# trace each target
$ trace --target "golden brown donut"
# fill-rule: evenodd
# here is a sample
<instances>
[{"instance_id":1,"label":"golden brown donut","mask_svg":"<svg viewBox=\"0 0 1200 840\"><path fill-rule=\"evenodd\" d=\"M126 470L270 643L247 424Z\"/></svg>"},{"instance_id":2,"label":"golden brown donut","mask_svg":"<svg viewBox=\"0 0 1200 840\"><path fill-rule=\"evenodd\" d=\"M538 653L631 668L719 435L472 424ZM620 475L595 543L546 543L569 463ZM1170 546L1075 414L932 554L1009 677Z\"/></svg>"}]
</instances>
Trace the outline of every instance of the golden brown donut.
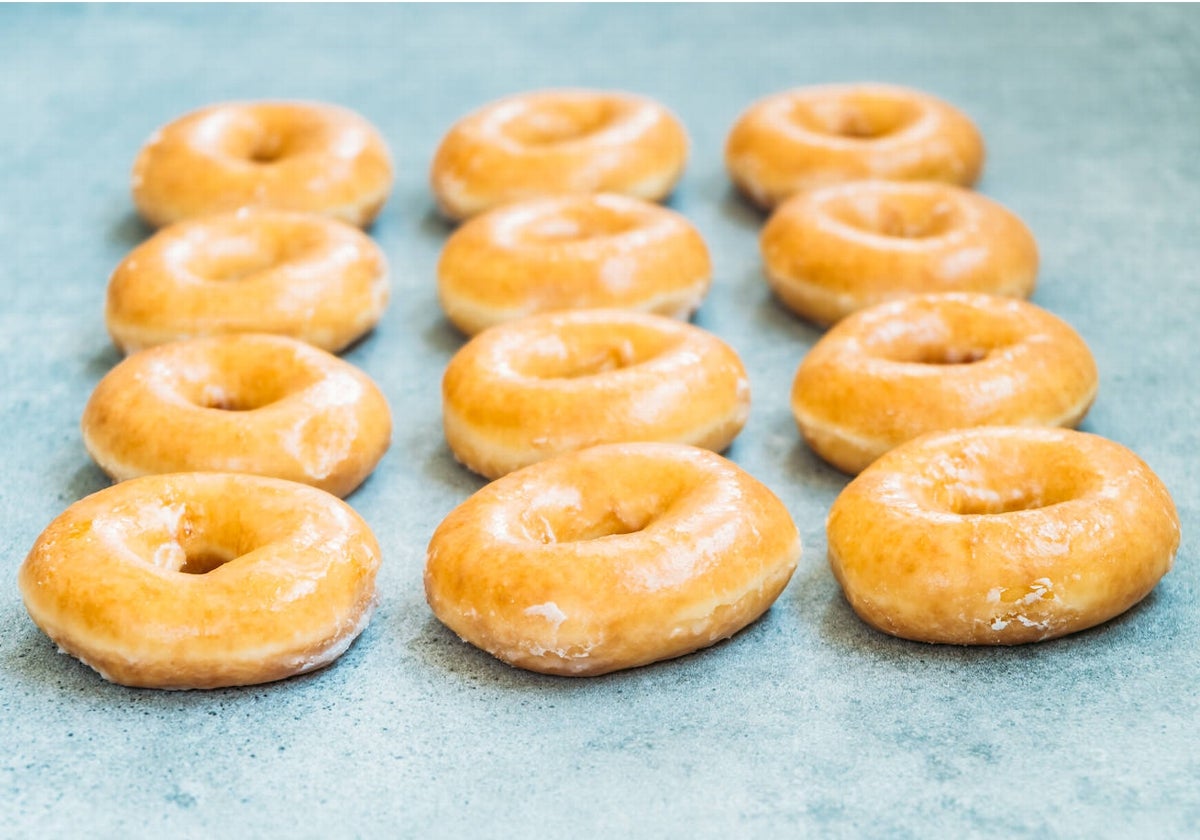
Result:
<instances>
[{"instance_id":1,"label":"golden brown donut","mask_svg":"<svg viewBox=\"0 0 1200 840\"><path fill-rule=\"evenodd\" d=\"M114 343L125 353L180 339L225 333L260 332L291 336L336 353L372 329L380 319L389 297L387 262L381 250L359 229L329 218L308 214L249 209L179 223L163 230L132 251L113 273L107 291L106 322Z\"/></svg>"},{"instance_id":2,"label":"golden brown donut","mask_svg":"<svg viewBox=\"0 0 1200 840\"><path fill-rule=\"evenodd\" d=\"M749 412L750 390L745 370L736 352L715 336L697 327L661 316L614 310L582 310L537 315L493 327L472 339L452 359L443 377L443 416L446 439L456 458L475 472L493 478L557 454L600 444L627 441L658 441L690 444L718 451L727 447L744 425Z\"/></svg>"},{"instance_id":3,"label":"golden brown donut","mask_svg":"<svg viewBox=\"0 0 1200 840\"><path fill-rule=\"evenodd\" d=\"M156 131L143 147L133 166L132 185L134 202L142 218L156 228L189 218L251 207L308 212L331 216L358 226L370 224L385 203L392 184L392 164L388 148L376 129L360 115L341 107L319 103L293 102L243 102L212 105L185 115Z\"/></svg>"},{"instance_id":4,"label":"golden brown donut","mask_svg":"<svg viewBox=\"0 0 1200 840\"><path fill-rule=\"evenodd\" d=\"M489 104L456 122L439 145L431 168L431 186L441 211L452 219L462 219L501 204L550 194L614 192L654 201L667 197L682 174L688 154L688 137L679 120L657 102L627 93L566 89L542 91L513 96Z\"/></svg>"},{"instance_id":5,"label":"golden brown donut","mask_svg":"<svg viewBox=\"0 0 1200 840\"><path fill-rule=\"evenodd\" d=\"M1095 398L1099 373L1085 341L1065 321L1026 301L975 294L922 295L873 307L844 319L823 336L801 362L793 386L790 404L802 434L817 454L844 472L857 473L889 449L926 432L982 425L1077 426Z\"/></svg>"},{"instance_id":6,"label":"golden brown donut","mask_svg":"<svg viewBox=\"0 0 1200 840\"><path fill-rule=\"evenodd\" d=\"M916 90L891 85L859 84L809 87L776 94L757 102L739 117L728 138L725 155L731 178L744 195L766 209L801 191L858 179L938 181L969 187L979 178L985 156L982 137L968 117L942 100Z\"/></svg>"},{"instance_id":7,"label":"golden brown donut","mask_svg":"<svg viewBox=\"0 0 1200 840\"><path fill-rule=\"evenodd\" d=\"M449 320L470 336L489 326L542 311L609 307L646 311L686 319L699 307L711 281L711 261L702 237L684 217L657 205L614 194L560 196L529 200L496 208L467 222L448 239L438 264L438 294Z\"/></svg>"},{"instance_id":8,"label":"golden brown donut","mask_svg":"<svg viewBox=\"0 0 1200 840\"><path fill-rule=\"evenodd\" d=\"M788 309L817 324L829 324L861 308L914 294L959 291L983 292L1014 297L1028 297L1034 289L1038 264L1037 244L1026 226L1008 210L979 194L946 185L927 183L894 183L874 181L840 185L798 195L779 208L764 227L760 242L768 283Z\"/></svg>"},{"instance_id":9,"label":"golden brown donut","mask_svg":"<svg viewBox=\"0 0 1200 840\"><path fill-rule=\"evenodd\" d=\"M43 531L19 570L19 587L31 618L58 646L110 681L129 686L168 689L212 688L269 682L321 668L339 658L367 625L376 606L375 580L382 553L368 526L351 508L331 495L300 484L255 476L213 473L188 473L138 478L101 491L73 504Z\"/></svg>"},{"instance_id":10,"label":"golden brown donut","mask_svg":"<svg viewBox=\"0 0 1200 840\"><path fill-rule=\"evenodd\" d=\"M591 676L684 655L731 636L764 613L787 585L801 552L799 535L785 507L771 491L732 463L708 451L681 445L638 443L601 446L561 456L508 475L477 492L442 521L429 545L425 574L426 596L437 618L465 640L515 667L564 676Z\"/></svg>"},{"instance_id":11,"label":"golden brown donut","mask_svg":"<svg viewBox=\"0 0 1200 840\"><path fill-rule=\"evenodd\" d=\"M1070 430L1018 427L985 427L928 434L890 451L853 480L834 502L827 524L830 564L854 611L873 628L904 638L935 643L1009 645L1049 639L1089 628L1121 614L1146 596L1171 566L1180 540L1179 520L1170 495L1156 475L1131 451L1105 438Z\"/></svg>"},{"instance_id":12,"label":"golden brown donut","mask_svg":"<svg viewBox=\"0 0 1200 840\"><path fill-rule=\"evenodd\" d=\"M370 378L352 365L310 345L282 336L242 334L193 339L151 348L126 358L100 381L85 408L81 424L85 446L99 466L117 481L148 474L194 471L243 472L277 477L313 485L341 497L350 493L368 476L390 445L391 417L387 402Z\"/></svg>"}]
</instances>

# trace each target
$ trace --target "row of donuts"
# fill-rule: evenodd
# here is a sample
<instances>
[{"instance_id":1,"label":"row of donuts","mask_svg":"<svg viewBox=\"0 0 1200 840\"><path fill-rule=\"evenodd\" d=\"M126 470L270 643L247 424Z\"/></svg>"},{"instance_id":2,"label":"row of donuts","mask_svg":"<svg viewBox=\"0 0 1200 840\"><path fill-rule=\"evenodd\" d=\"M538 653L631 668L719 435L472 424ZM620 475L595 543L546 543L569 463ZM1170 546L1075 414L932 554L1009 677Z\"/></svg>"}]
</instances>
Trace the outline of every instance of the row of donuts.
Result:
<instances>
[{"instance_id":1,"label":"row of donuts","mask_svg":"<svg viewBox=\"0 0 1200 840\"><path fill-rule=\"evenodd\" d=\"M735 182L759 203L775 209L760 235L766 277L783 304L812 323L833 326L802 359L793 384L791 406L802 436L821 458L856 477L835 500L827 522L830 565L850 604L865 622L887 633L928 642L1011 644L1052 638L1102 623L1140 601L1170 567L1179 542L1179 519L1165 486L1136 455L1113 441L1060 428L1076 426L1091 405L1099 382L1095 363L1083 339L1065 322L1023 300L1034 288L1038 254L1032 237L1019 218L969 190L982 169L982 140L968 119L943 102L893 87L784 93L752 108L731 135L728 151ZM770 174L756 182L738 171ZM836 135L831 146L812 132Z\"/></svg>"},{"instance_id":2,"label":"row of donuts","mask_svg":"<svg viewBox=\"0 0 1200 840\"><path fill-rule=\"evenodd\" d=\"M373 470L390 444L392 416L384 394L364 372L333 355L368 333L379 320L389 296L388 264L380 248L354 224L368 224L385 200L392 181L387 146L361 117L331 106L264 104L199 111L155 133L136 159L133 178L134 201L146 221L164 227L121 260L106 289L105 321L116 346L129 355L102 378L85 406L81 425L86 450L118 484L75 503L44 530L19 571L19 585L30 617L53 641L113 683L156 688L208 688L276 680L322 667L337 659L367 626L377 602L375 579L383 554L369 526L343 501ZM176 142L181 131L196 144ZM273 162L285 159L288 177Z\"/></svg>"},{"instance_id":3,"label":"row of donuts","mask_svg":"<svg viewBox=\"0 0 1200 840\"><path fill-rule=\"evenodd\" d=\"M735 182L751 199L773 211L760 236L766 278L782 304L812 323L832 327L802 359L792 386L791 408L805 441L822 459L856 477L836 498L826 524L830 566L850 605L867 624L892 635L932 643L1013 644L1044 640L1092 627L1120 614L1145 597L1170 568L1180 540L1178 516L1165 485L1132 451L1103 437L1071 431L1089 409L1099 384L1095 362L1084 340L1064 321L1026 301L1035 285L1038 258L1033 236L1006 208L968 190L982 170L983 141L969 119L948 105L916 92L878 86L800 91L775 96L748 110L732 133L726 153Z\"/></svg>"},{"instance_id":4,"label":"row of donuts","mask_svg":"<svg viewBox=\"0 0 1200 840\"><path fill-rule=\"evenodd\" d=\"M666 198L683 169L688 143L681 124L658 104L629 95L574 91L541 93L505 100L475 112L451 128L434 158L431 180L439 205L449 217L470 217L448 237L438 264L438 297L448 318L471 338L450 360L443 377L443 421L447 443L460 462L494 481L452 510L430 539L425 572L426 597L435 616L464 640L514 666L551 674L596 675L683 655L733 635L769 609L790 580L801 553L800 535L785 506L767 487L717 453L725 449L746 423L750 407L749 377L737 353L717 336L687 323L711 285L711 261L703 238L684 217L646 201Z\"/></svg>"},{"instance_id":5,"label":"row of donuts","mask_svg":"<svg viewBox=\"0 0 1200 840\"><path fill-rule=\"evenodd\" d=\"M129 356L100 381L85 407L82 424L85 447L101 467L117 481L148 474L202 470L255 473L310 484L340 496L348 495L371 473L390 445L391 415L385 398L370 376L334 356L372 331L390 299L389 263L379 246L357 226L369 225L386 201L393 180L390 152L376 129L360 116L337 106L258 102L239 106L213 106L184 116L156 132L141 149L133 166L132 193L140 215L161 230L132 250L111 275L105 299L105 323L115 344Z\"/></svg>"},{"instance_id":6,"label":"row of donuts","mask_svg":"<svg viewBox=\"0 0 1200 840\"><path fill-rule=\"evenodd\" d=\"M462 507L474 505L479 516L454 513L431 541L426 583L430 602L440 619L477 645L521 666L562 673L602 673L615 667L624 667L680 654L729 635L755 618L770 605L789 577L799 551L799 540L791 541L787 535L796 533L789 516L767 490L744 474L736 482L751 481L762 492L739 490L734 495L754 499L752 507L773 510L766 521L739 508L725 511L725 519L718 518L716 524L697 521L695 509L689 508L691 518L686 529L678 527L679 508L670 504L682 497L689 497L699 475L696 458L739 474L735 466L717 457L678 447L659 448L655 452L626 450L646 449L635 445L590 451L547 463L546 474L559 476L559 482L549 484L561 491L567 484L564 477L575 470L575 460L593 464L588 485L574 488L574 501L562 509L542 503L541 494L520 488L538 487L540 472L522 472L487 488L492 499L526 498L524 509L508 509L511 521L504 521L502 532L479 535L479 522L496 523L505 519L494 514L482 515L474 498ZM508 546L514 532L523 536L518 540L521 558L529 559L548 549L562 550L561 544L586 542L598 559L604 555L596 548L608 544L597 537L626 535L622 548L629 558L630 538L646 536L644 532L670 529L676 540L665 554L659 544L657 554L639 556L632 566L607 563L620 571L615 589L616 613L602 620L588 609L588 599L560 592L556 596L530 603L511 597L516 588L525 587L524 596L542 597L547 595L544 578L559 574L538 566L527 578L517 573L518 564L509 563L515 577L511 580L490 580L488 568L469 568L445 563L446 557L458 556L457 562L477 563L479 543L469 543L466 554L437 548L449 538L442 535L472 533L468 523L475 523L476 537L489 536ZM628 323L604 323L604 318L658 320L649 316L620 315L619 313L565 313L543 317L548 326L549 319L592 321L567 342L558 334L543 333L532 341L533 351L526 349L518 367L525 375L523 384L586 377L590 380L606 378L586 375L608 370L613 374L627 377L634 370L647 368L647 362L662 354L662 349L674 340L674 333L665 338L631 338ZM738 532L738 522L749 522L758 541L749 546L750 563L766 563L755 567L768 570L766 577L748 577L745 570L733 573L733 584L716 587L710 576L703 584L709 593L721 593L717 599L705 602L710 613L722 619L713 623L698 619L697 604L676 596L671 613L661 613L653 608L653 602L638 602L636 612L649 622L634 627L629 623L632 607L623 611L620 602L630 596L629 575L660 582L676 573L681 554L687 556L687 549L679 544L680 535L691 537L694 544L711 545L711 534ZM611 219L612 197L603 197L599 204L579 213L593 212L597 205L609 215L597 227L578 216L564 220L551 214L541 216L526 209L516 214L517 221L498 226L509 246L523 245L522 256L530 251L529 245L545 246L547 241L566 240L568 242L604 241L614 238L614 233L635 233L623 238L636 241L643 236L638 225ZM558 132L566 135L565 145L573 145L569 117L561 119L556 127L554 118L538 117L527 124L550 128L551 134ZM680 371L691 368L696 355L686 354L659 373L658 381L680 377ZM284 162L283 143L251 151L265 163ZM695 387L685 383L661 401L687 404L687 394ZM213 407L254 407L220 394L211 399ZM726 543L730 549L723 558L730 568L738 569L733 546L744 552L746 546L735 540ZM507 615L515 620L498 629L495 624L480 624L480 616ZM229 577L245 571L248 564L224 564L213 572ZM552 453L544 436L534 438L535 455L540 458ZM470 591L448 589L437 581L477 581L468 588ZM595 413L603 414L604 398L575 416L587 418ZM665 476L674 476L675 495L658 491ZM329 661L320 651L306 653L304 662L320 664ZM760 534L764 525L769 525L775 548L769 551ZM507 345L518 350L529 342L515 332ZM503 411L511 396L497 401L484 415ZM534 135L530 147L540 148L551 144L544 135ZM595 578L579 578L577 585L602 589ZM636 638L640 642L636 649L623 649L621 641ZM582 355L563 354L564 346L583 347ZM191 534L204 528L189 520L183 529ZM590 446L595 440L575 440L566 447ZM447 401L447 436L451 438L452 413ZM365 619L343 620L343 625L361 627ZM176 547L188 542L177 533L170 535ZM628 403L629 410L613 414L636 413L639 400ZM702 332L682 323L672 325L676 330ZM517 205L499 208L492 212L515 213ZM68 650L73 650L40 621L39 623ZM489 388L477 389L475 396L466 400L468 406ZM175 556L184 555L181 563L189 562L186 551L166 553ZM490 469L494 475L520 463ZM338 644L348 644L353 637L338 636ZM653 562L655 557L667 559L667 567ZM588 566L594 575L606 564ZM1018 640L1011 637L982 639L982 641ZM561 257L548 263L556 268L563 264ZM532 219L535 223L522 229L521 222ZM749 588L759 593L757 598L748 598ZM626 469L619 465L629 463L643 466ZM732 378L744 384L744 372ZM661 587L649 587L662 598ZM714 449L724 446L718 439L713 443ZM461 234L471 226L466 224L454 236ZM764 492L771 502L757 499ZM654 644L669 637L675 642ZM627 428L613 434L629 435ZM1024 626L1023 622L1009 620L1013 625ZM599 470L595 465L601 462L607 466ZM467 346L488 337L480 336ZM542 556L539 561L544 564L549 558ZM996 618L991 624L1006 623ZM455 449L461 459L471 462ZM279 674L279 665L270 672ZM699 536L709 535L707 540L699 540ZM353 601L360 603L365 599L358 597ZM662 636L663 627L671 629ZM483 263L495 262L489 257ZM205 133L211 139L214 132Z\"/></svg>"}]
</instances>

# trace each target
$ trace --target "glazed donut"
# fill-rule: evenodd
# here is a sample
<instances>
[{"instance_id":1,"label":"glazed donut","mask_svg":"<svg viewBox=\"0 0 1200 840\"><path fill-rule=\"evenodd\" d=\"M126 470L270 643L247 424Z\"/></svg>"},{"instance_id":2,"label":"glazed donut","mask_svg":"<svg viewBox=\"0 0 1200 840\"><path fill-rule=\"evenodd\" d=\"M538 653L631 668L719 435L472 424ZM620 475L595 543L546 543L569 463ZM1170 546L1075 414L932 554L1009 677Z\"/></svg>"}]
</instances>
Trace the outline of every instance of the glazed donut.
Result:
<instances>
[{"instance_id":1,"label":"glazed donut","mask_svg":"<svg viewBox=\"0 0 1200 840\"><path fill-rule=\"evenodd\" d=\"M1090 628L1122 613L1146 596L1171 566L1180 540L1179 520L1171 496L1155 474L1130 450L1098 436L1068 430L1019 427L983 427L928 434L894 449L865 470L845 488L832 506L827 525L830 564L852 608L870 626L898 637L931 643L1008 645L1048 639Z\"/></svg>"},{"instance_id":2,"label":"glazed donut","mask_svg":"<svg viewBox=\"0 0 1200 840\"><path fill-rule=\"evenodd\" d=\"M388 148L376 129L358 114L338 106L316 103L282 102L246 102L214 105L192 112L158 130L144 145L135 162L132 177L133 199L141 217L156 228L189 218L251 207L318 213L364 227L371 222L385 203L392 184L392 165Z\"/></svg>"},{"instance_id":3,"label":"glazed donut","mask_svg":"<svg viewBox=\"0 0 1200 840\"><path fill-rule=\"evenodd\" d=\"M821 338L801 362L793 384L791 406L802 435L818 455L844 472L856 474L889 449L926 432L982 425L1076 426L1090 407L1098 387L1098 373L1092 354L1083 339L1065 322L1029 302L978 294L923 295L866 309L842 321Z\"/></svg>"},{"instance_id":4,"label":"glazed donut","mask_svg":"<svg viewBox=\"0 0 1200 840\"><path fill-rule=\"evenodd\" d=\"M242 334L201 338L154 347L126 358L100 381L87 404L82 419L83 440L89 453L103 470L118 481L149 474L195 471L256 473L310 484L342 497L352 492L371 472L390 444L391 418L387 402L370 378L352 365L307 344L280 336Z\"/></svg>"},{"instance_id":5,"label":"glazed donut","mask_svg":"<svg viewBox=\"0 0 1200 840\"><path fill-rule=\"evenodd\" d=\"M583 90L550 90L509 97L482 107L454 125L439 145L431 168L431 186L441 211L451 219L462 219L498 205L522 199L565 193L615 192L654 201L666 198L682 174L688 153L688 138L682 125L667 109L649 99L624 93Z\"/></svg>"},{"instance_id":6,"label":"glazed donut","mask_svg":"<svg viewBox=\"0 0 1200 840\"><path fill-rule=\"evenodd\" d=\"M548 460L509 475L483 488L452 512L436 530L429 545L425 574L426 596L437 618L463 639L517 668L568 676L597 675L684 655L729 637L762 615L786 587L801 553L800 537L785 507L771 491L726 459L705 450L670 444L636 443L601 446Z\"/></svg>"},{"instance_id":7,"label":"glazed donut","mask_svg":"<svg viewBox=\"0 0 1200 840\"><path fill-rule=\"evenodd\" d=\"M146 476L100 491L72 505L44 530L20 568L18 584L31 619L62 649L113 682L128 686L167 689L215 688L268 682L325 667L344 653L369 622L376 603L375 580L382 553L368 526L349 506L326 493L300 484L255 476L213 473Z\"/></svg>"},{"instance_id":8,"label":"glazed donut","mask_svg":"<svg viewBox=\"0 0 1200 840\"><path fill-rule=\"evenodd\" d=\"M912 294L959 291L983 292L1014 297L1028 297L1034 289L1038 264L1037 244L1026 226L1008 210L983 196L951 186L931 183L858 182L812 191L789 200L774 213L760 234L767 283L789 310L817 324L829 324L861 308Z\"/></svg>"},{"instance_id":9,"label":"glazed donut","mask_svg":"<svg viewBox=\"0 0 1200 840\"><path fill-rule=\"evenodd\" d=\"M107 291L106 322L114 343L125 353L185 338L225 333L260 332L289 335L335 353L371 330L380 319L389 297L387 263L380 249L358 229L332 219L309 214L256 210L244 210L180 223L163 230L132 251L113 273Z\"/></svg>"},{"instance_id":10,"label":"glazed donut","mask_svg":"<svg viewBox=\"0 0 1200 840\"><path fill-rule=\"evenodd\" d=\"M537 315L491 328L472 339L452 358L442 379L444 434L455 457L470 469L491 479L557 454L601 444L628 441L656 441L692 444L720 452L737 436L749 415L750 391L745 369L735 351L715 336L691 325L660 316L614 310L582 310Z\"/></svg>"},{"instance_id":11,"label":"glazed donut","mask_svg":"<svg viewBox=\"0 0 1200 840\"><path fill-rule=\"evenodd\" d=\"M604 307L634 309L687 319L699 306L711 282L711 262L703 238L685 218L662 207L615 194L561 196L530 200L497 208L467 222L448 239L438 266L438 294L448 318L470 336L489 326L542 311Z\"/></svg>"},{"instance_id":12,"label":"glazed donut","mask_svg":"<svg viewBox=\"0 0 1200 840\"><path fill-rule=\"evenodd\" d=\"M798 192L842 182L863 179L937 181L969 187L979 178L985 156L982 136L967 116L943 101L922 92L891 85L863 84L808 87L777 94L756 103L740 116L728 137L725 154L728 171L739 190L762 208L771 208Z\"/></svg>"}]
</instances>

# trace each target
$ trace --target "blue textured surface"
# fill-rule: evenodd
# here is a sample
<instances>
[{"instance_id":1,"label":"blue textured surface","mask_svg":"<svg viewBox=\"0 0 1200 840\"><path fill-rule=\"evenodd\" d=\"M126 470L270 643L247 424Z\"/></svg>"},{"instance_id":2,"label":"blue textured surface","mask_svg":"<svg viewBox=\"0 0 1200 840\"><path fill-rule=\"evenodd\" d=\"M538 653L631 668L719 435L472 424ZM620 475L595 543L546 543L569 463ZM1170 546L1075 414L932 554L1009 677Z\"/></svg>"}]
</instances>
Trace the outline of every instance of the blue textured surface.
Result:
<instances>
[{"instance_id":1,"label":"blue textured surface","mask_svg":"<svg viewBox=\"0 0 1200 840\"><path fill-rule=\"evenodd\" d=\"M0 487L0 835L253 834L289 827L302 837L399 832L411 836L610 835L775 836L806 827L828 835L1194 836L1200 829L1200 633L1196 626L1200 361L1194 337L1200 312L1200 9L1194 7L171 7L0 7L0 413L6 479ZM697 223L715 255L716 285L696 321L729 340L745 357L756 397L750 425L729 454L783 497L804 532L805 556L790 587L766 618L727 644L678 661L589 681L546 678L511 670L461 643L431 618L420 588L425 544L440 518L482 482L455 466L440 437L439 373L460 339L439 315L433 268L448 228L433 215L425 177L436 142L457 116L504 93L562 84L622 88L655 96L680 114L693 136L694 156L673 204ZM107 483L84 453L77 422L91 387L116 360L102 324L107 273L147 233L131 213L127 173L137 149L155 127L192 108L223 99L268 97L324 99L356 108L382 128L399 163L395 194L373 231L394 266L394 301L377 332L347 356L379 381L400 420L392 450L351 502L374 527L385 550L381 611L358 644L332 669L288 682L243 690L174 694L116 688L53 648L26 617L15 586L16 568L41 529L69 503ZM798 440L786 400L795 365L819 334L780 310L762 282L755 232L762 219L733 196L720 163L724 134L753 98L798 84L870 79L923 87L960 105L978 121L991 152L981 189L1026 218L1041 243L1044 270L1034 300L1072 322L1093 347L1103 376L1100 397L1084 426L1137 450L1171 487L1184 522L1184 543L1175 569L1145 603L1111 624L1069 639L1013 650L968 650L907 644L869 631L845 606L825 562L824 514L845 479L820 464Z\"/></svg>"}]
</instances>

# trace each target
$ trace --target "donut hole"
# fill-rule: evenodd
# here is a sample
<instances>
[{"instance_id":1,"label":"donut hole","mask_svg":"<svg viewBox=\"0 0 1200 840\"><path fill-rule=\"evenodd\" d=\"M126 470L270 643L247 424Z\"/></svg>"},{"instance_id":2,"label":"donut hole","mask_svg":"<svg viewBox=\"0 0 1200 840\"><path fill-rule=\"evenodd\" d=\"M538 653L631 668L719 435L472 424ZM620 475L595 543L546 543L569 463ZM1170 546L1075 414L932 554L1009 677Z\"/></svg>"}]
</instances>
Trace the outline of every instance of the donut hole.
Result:
<instances>
[{"instance_id":1,"label":"donut hole","mask_svg":"<svg viewBox=\"0 0 1200 840\"><path fill-rule=\"evenodd\" d=\"M319 119L294 114L290 109L268 105L212 115L200 129L203 142L211 142L214 150L232 159L254 167L271 167L314 147L324 127Z\"/></svg>"},{"instance_id":2,"label":"donut hole","mask_svg":"<svg viewBox=\"0 0 1200 840\"><path fill-rule=\"evenodd\" d=\"M623 471L618 473L608 472L589 476L586 495L573 494L565 497L552 491L539 496L520 515L521 530L526 538L542 544L583 542L612 537L626 536L642 532L667 515L693 487L687 474L654 474L654 490L648 489L649 485L644 476L635 471Z\"/></svg>"},{"instance_id":3,"label":"donut hole","mask_svg":"<svg viewBox=\"0 0 1200 840\"><path fill-rule=\"evenodd\" d=\"M269 357L258 364L240 364L236 358L227 359L217 358L190 371L190 376L178 385L183 399L202 409L226 412L246 412L264 409L299 393L317 381L319 377L316 373L295 359L278 357L273 360L277 366L273 367Z\"/></svg>"},{"instance_id":4,"label":"donut hole","mask_svg":"<svg viewBox=\"0 0 1200 840\"><path fill-rule=\"evenodd\" d=\"M523 238L531 244L565 244L593 239L618 236L640 227L638 220L625 213L592 203L586 206L570 207L532 221L522 230Z\"/></svg>"},{"instance_id":5,"label":"donut hole","mask_svg":"<svg viewBox=\"0 0 1200 840\"><path fill-rule=\"evenodd\" d=\"M1100 476L1085 464L1067 456L1051 442L1002 440L988 447L968 447L937 459L927 472L934 488L932 492L934 506L951 513L966 516L990 516L1036 510L1071 501L1094 491L1100 484Z\"/></svg>"},{"instance_id":6,"label":"donut hole","mask_svg":"<svg viewBox=\"0 0 1200 840\"><path fill-rule=\"evenodd\" d=\"M842 197L829 203L826 209L836 220L855 229L879 236L902 239L926 239L944 235L957 225L958 214L953 204L944 198L916 193L869 193L862 191L855 195Z\"/></svg>"},{"instance_id":7,"label":"donut hole","mask_svg":"<svg viewBox=\"0 0 1200 840\"><path fill-rule=\"evenodd\" d=\"M1023 341L1018 323L988 312L975 300L932 295L927 297L910 298L881 312L879 317L871 321L861 345L867 354L895 363L937 366L971 365L983 362Z\"/></svg>"},{"instance_id":8,"label":"donut hole","mask_svg":"<svg viewBox=\"0 0 1200 840\"><path fill-rule=\"evenodd\" d=\"M200 252L191 262L189 269L195 274L207 280L215 282L236 282L249 278L278 266L282 260L275 252L258 247L254 247L241 252L233 252L222 254Z\"/></svg>"},{"instance_id":9,"label":"donut hole","mask_svg":"<svg viewBox=\"0 0 1200 840\"><path fill-rule=\"evenodd\" d=\"M225 234L210 237L188 249L186 268L192 274L210 282L227 283L243 281L290 263L302 260L319 246L322 237L314 230L290 225L284 228L269 231L260 226L243 234Z\"/></svg>"},{"instance_id":10,"label":"donut hole","mask_svg":"<svg viewBox=\"0 0 1200 840\"><path fill-rule=\"evenodd\" d=\"M574 142L584 139L608 127L618 113L617 105L605 99L594 98L551 101L532 106L515 115L506 125L506 130L510 138L524 145L533 146L549 146Z\"/></svg>"},{"instance_id":11,"label":"donut hole","mask_svg":"<svg viewBox=\"0 0 1200 840\"><path fill-rule=\"evenodd\" d=\"M240 521L229 521L225 512L203 503L182 505L174 504L154 505L141 511L142 515L125 524L125 528L133 528L122 536L134 552L143 556L157 569L191 575L208 574L241 556L253 546L253 537L245 533Z\"/></svg>"},{"instance_id":12,"label":"donut hole","mask_svg":"<svg viewBox=\"0 0 1200 840\"><path fill-rule=\"evenodd\" d=\"M878 94L858 93L857 94L800 101L793 106L790 119L809 131L850 140L868 141L881 139L905 129L917 119L920 111L914 103Z\"/></svg>"},{"instance_id":13,"label":"donut hole","mask_svg":"<svg viewBox=\"0 0 1200 840\"><path fill-rule=\"evenodd\" d=\"M953 345L941 343L924 344L915 343L898 349L888 356L891 361L929 365L961 365L977 363L987 358L992 351L988 348L966 345Z\"/></svg>"},{"instance_id":14,"label":"donut hole","mask_svg":"<svg viewBox=\"0 0 1200 840\"><path fill-rule=\"evenodd\" d=\"M1044 508L1076 498L1073 488L1058 484L1047 485L1032 483L1004 488L997 488L992 486L960 485L952 489L951 511L960 515L995 515Z\"/></svg>"},{"instance_id":15,"label":"donut hole","mask_svg":"<svg viewBox=\"0 0 1200 840\"><path fill-rule=\"evenodd\" d=\"M233 412L241 412L257 410L279 401L286 394L275 388L260 388L236 390L227 389L217 385L211 384L205 386L197 403L202 408Z\"/></svg>"},{"instance_id":16,"label":"donut hole","mask_svg":"<svg viewBox=\"0 0 1200 840\"><path fill-rule=\"evenodd\" d=\"M200 548L185 551L185 555L182 563L177 570L180 573L198 575L208 574L239 556L231 551L219 547L205 546Z\"/></svg>"},{"instance_id":17,"label":"donut hole","mask_svg":"<svg viewBox=\"0 0 1200 840\"><path fill-rule=\"evenodd\" d=\"M640 532L656 519L659 511L650 507L644 500L634 499L617 503L591 518L578 518L564 517L545 523L551 527L544 528L539 535L541 541L548 543L566 543L590 541L607 537L628 535Z\"/></svg>"},{"instance_id":18,"label":"donut hole","mask_svg":"<svg viewBox=\"0 0 1200 840\"><path fill-rule=\"evenodd\" d=\"M250 162L262 165L268 165L278 162L286 156L286 138L280 134L272 132L263 134L256 138L246 157Z\"/></svg>"},{"instance_id":19,"label":"donut hole","mask_svg":"<svg viewBox=\"0 0 1200 840\"><path fill-rule=\"evenodd\" d=\"M653 359L667 350L673 342L672 337L650 330L625 330L621 335L615 335L601 324L591 325L577 325L576 329L564 331L560 334L548 336L524 348L524 356L517 363L518 371L527 376L540 379L577 379L604 374L632 367Z\"/></svg>"}]
</instances>

